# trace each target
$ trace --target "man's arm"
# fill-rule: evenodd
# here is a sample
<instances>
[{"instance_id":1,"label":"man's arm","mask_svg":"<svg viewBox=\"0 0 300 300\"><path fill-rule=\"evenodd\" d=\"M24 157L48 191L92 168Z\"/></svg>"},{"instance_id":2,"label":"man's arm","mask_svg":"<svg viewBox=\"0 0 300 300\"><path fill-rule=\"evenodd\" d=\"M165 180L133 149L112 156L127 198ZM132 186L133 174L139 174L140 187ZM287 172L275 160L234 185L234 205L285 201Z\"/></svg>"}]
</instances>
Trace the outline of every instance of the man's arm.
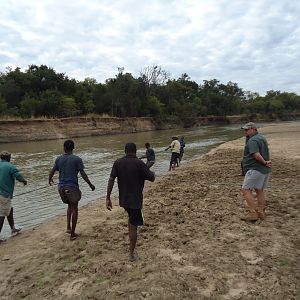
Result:
<instances>
[{"instance_id":1,"label":"man's arm","mask_svg":"<svg viewBox=\"0 0 300 300\"><path fill-rule=\"evenodd\" d=\"M106 208L111 211L112 209L111 193L113 189L114 184L114 180L116 180L112 177L110 177L108 181L107 189L106 204Z\"/></svg>"},{"instance_id":2,"label":"man's arm","mask_svg":"<svg viewBox=\"0 0 300 300\"><path fill-rule=\"evenodd\" d=\"M26 184L27 186L27 182L21 174L20 173L18 177L15 178L18 180L18 181L23 183L25 187Z\"/></svg>"},{"instance_id":3,"label":"man's arm","mask_svg":"<svg viewBox=\"0 0 300 300\"><path fill-rule=\"evenodd\" d=\"M253 157L256 158L254 159L267 167L271 168L272 166L272 161L270 160L265 160L262 155L258 152L254 152L256 153L253 153Z\"/></svg>"},{"instance_id":4,"label":"man's arm","mask_svg":"<svg viewBox=\"0 0 300 300\"><path fill-rule=\"evenodd\" d=\"M87 175L84 170L80 170L80 173L82 177L89 186L93 192L95 190L95 186L91 183Z\"/></svg>"},{"instance_id":5,"label":"man's arm","mask_svg":"<svg viewBox=\"0 0 300 300\"><path fill-rule=\"evenodd\" d=\"M164 151L166 151L172 147L172 144L169 145L169 146L164 149Z\"/></svg>"},{"instance_id":6,"label":"man's arm","mask_svg":"<svg viewBox=\"0 0 300 300\"><path fill-rule=\"evenodd\" d=\"M142 166L142 172L143 176L142 174L144 180L148 180L152 182L154 182L155 178L155 173L151 171L150 170L145 164L143 165Z\"/></svg>"},{"instance_id":7,"label":"man's arm","mask_svg":"<svg viewBox=\"0 0 300 300\"><path fill-rule=\"evenodd\" d=\"M16 178L17 181L21 182L25 185L27 185L27 181L25 180L23 176L15 166L13 164L12 169L12 175L15 179Z\"/></svg>"},{"instance_id":8,"label":"man's arm","mask_svg":"<svg viewBox=\"0 0 300 300\"><path fill-rule=\"evenodd\" d=\"M54 184L53 177L56 170L54 169L56 168L52 168L49 173L49 177L48 181L49 185L50 185Z\"/></svg>"}]
</instances>

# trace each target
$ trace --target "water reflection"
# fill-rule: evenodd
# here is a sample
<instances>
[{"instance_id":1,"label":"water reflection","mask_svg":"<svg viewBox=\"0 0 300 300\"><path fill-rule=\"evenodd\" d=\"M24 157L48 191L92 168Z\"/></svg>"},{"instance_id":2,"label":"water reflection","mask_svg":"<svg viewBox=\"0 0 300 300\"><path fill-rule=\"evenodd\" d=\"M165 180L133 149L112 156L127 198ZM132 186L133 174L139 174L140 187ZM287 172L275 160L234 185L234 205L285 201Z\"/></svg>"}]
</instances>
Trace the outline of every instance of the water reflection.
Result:
<instances>
[{"instance_id":1,"label":"water reflection","mask_svg":"<svg viewBox=\"0 0 300 300\"><path fill-rule=\"evenodd\" d=\"M121 135L74 138L75 144L74 154L78 155L82 158L85 165L85 171L89 176L91 181L96 187L95 192L91 191L86 183L81 178L79 181L83 196L80 202L80 206L99 198L105 196L107 182L112 164L115 159L124 155L124 145L128 142L136 142L138 149L138 157L145 153L144 142L149 142L156 152L157 163L151 169L159 176L167 172L169 164L170 152L162 151L170 144L172 135L184 136L186 141L185 154L183 159L183 163L190 161L199 157L220 143L240 137L240 130L235 126L208 126L194 129L156 131ZM0 144L0 150L6 149L12 153L12 161L24 175L29 184L25 187L20 183L16 184L13 202L15 214L15 222L26 229L37 225L52 217L65 212L66 208L59 198L57 191L57 186L48 187L48 173L54 162L56 157L62 153L63 145L64 140L53 140L49 141L29 142L18 143ZM6 220L2 231L2 235L8 235L10 231ZM58 172L54 177L54 181L58 182Z\"/></svg>"}]
</instances>

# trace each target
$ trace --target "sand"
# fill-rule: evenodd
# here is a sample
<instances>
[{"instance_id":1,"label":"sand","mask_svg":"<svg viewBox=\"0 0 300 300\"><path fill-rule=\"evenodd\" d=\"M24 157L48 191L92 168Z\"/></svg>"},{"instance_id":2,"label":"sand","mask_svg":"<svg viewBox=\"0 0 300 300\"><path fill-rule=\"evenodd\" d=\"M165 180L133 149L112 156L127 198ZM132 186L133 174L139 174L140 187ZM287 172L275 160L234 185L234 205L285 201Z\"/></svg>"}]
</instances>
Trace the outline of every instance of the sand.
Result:
<instances>
[{"instance_id":1,"label":"sand","mask_svg":"<svg viewBox=\"0 0 300 300\"><path fill-rule=\"evenodd\" d=\"M270 186L266 191L267 203L267 219L252 225L239 220L244 213L245 205L240 189L243 178L240 174L240 160L243 152L244 138L223 144L200 159L184 165L153 182L146 185L144 212L146 225L140 228L138 246L139 260L133 263L128 261L127 218L125 213L117 205L118 200L115 196L113 212L106 211L104 198L80 210L78 228L80 239L71 242L65 232L65 216L58 217L34 229L24 232L0 245L0 299L204 299L254 299L259 300L300 299L300 213L300 122L269 124L259 130L268 138L273 164L273 170Z\"/></svg>"}]
</instances>

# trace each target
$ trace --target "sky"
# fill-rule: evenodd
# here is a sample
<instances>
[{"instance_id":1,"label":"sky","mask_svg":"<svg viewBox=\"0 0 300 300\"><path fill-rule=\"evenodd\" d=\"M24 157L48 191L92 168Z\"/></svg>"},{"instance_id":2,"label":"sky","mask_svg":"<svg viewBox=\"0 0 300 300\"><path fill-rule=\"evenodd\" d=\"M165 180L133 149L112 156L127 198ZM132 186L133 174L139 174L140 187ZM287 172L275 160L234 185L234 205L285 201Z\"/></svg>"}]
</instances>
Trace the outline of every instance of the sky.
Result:
<instances>
[{"instance_id":1,"label":"sky","mask_svg":"<svg viewBox=\"0 0 300 300\"><path fill-rule=\"evenodd\" d=\"M237 83L239 87L246 91L257 92L262 95L271 90L300 93L300 1L292 0L117 0L0 0L0 72L6 72L6 67L20 67L23 72L31 65L47 65L59 73L64 73L69 77L80 81L86 78L95 78L99 83L116 76L120 67L137 78L145 67L157 65L170 74L171 79L177 79L184 73L199 84L206 80L216 79L225 84L230 81Z\"/></svg>"}]
</instances>

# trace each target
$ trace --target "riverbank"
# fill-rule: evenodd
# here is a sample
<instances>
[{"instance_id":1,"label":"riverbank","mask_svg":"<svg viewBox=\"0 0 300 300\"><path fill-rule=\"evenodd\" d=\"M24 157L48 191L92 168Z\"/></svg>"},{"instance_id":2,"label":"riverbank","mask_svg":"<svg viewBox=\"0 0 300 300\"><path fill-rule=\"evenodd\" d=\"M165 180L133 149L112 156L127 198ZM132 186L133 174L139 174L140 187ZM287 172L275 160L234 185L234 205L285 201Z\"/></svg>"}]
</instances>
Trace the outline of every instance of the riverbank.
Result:
<instances>
[{"instance_id":1,"label":"riverbank","mask_svg":"<svg viewBox=\"0 0 300 300\"><path fill-rule=\"evenodd\" d=\"M78 117L55 119L32 119L0 120L0 143L6 143L30 141L36 141L62 139L95 136L144 132L157 130L181 128L185 126L184 123L177 120L166 122L149 117L125 118L95 116ZM188 121L186 127L192 127L205 125L228 124L231 122L227 117L212 117L194 118ZM232 119L236 121L237 117Z\"/></svg>"},{"instance_id":2,"label":"riverbank","mask_svg":"<svg viewBox=\"0 0 300 300\"><path fill-rule=\"evenodd\" d=\"M13 120L7 119L0 119L0 143L6 143L30 141L36 141L62 139L82 137L132 133L166 129L172 129L185 127L186 128L196 127L206 125L242 124L250 120L244 115L238 115L236 116L212 116L193 118L183 120L163 121L149 117L138 117L124 118L97 116L93 116L53 119L17 119ZM271 120L257 116L259 122L265 122ZM298 116L295 114L295 118Z\"/></svg>"},{"instance_id":3,"label":"riverbank","mask_svg":"<svg viewBox=\"0 0 300 300\"><path fill-rule=\"evenodd\" d=\"M268 138L274 165L271 186L267 191L268 208L266 220L259 224L247 224L239 220L244 211L244 201L238 190L243 179L240 175L239 165L243 150L244 139L242 138L222 145L201 159L180 167L152 184L147 184L144 212L146 223L141 229L138 243L139 259L136 263L129 263L127 256L128 249L126 216L120 208L115 206L112 213L105 210L104 199L89 205L80 211L78 229L81 237L72 243L64 233L65 225L65 217L59 217L35 229L23 233L0 245L0 295L1 299L201 299L299 299L300 264L299 189L300 177L300 122L269 125L260 130ZM116 197L113 204L117 204Z\"/></svg>"},{"instance_id":4,"label":"riverbank","mask_svg":"<svg viewBox=\"0 0 300 300\"><path fill-rule=\"evenodd\" d=\"M0 142L3 143L44 140L63 139L90 136L97 136L109 134L129 133L145 131L157 130L158 126L152 118L125 118L103 117L73 117L75 118L52 119L5 120L0 120Z\"/></svg>"}]
</instances>

